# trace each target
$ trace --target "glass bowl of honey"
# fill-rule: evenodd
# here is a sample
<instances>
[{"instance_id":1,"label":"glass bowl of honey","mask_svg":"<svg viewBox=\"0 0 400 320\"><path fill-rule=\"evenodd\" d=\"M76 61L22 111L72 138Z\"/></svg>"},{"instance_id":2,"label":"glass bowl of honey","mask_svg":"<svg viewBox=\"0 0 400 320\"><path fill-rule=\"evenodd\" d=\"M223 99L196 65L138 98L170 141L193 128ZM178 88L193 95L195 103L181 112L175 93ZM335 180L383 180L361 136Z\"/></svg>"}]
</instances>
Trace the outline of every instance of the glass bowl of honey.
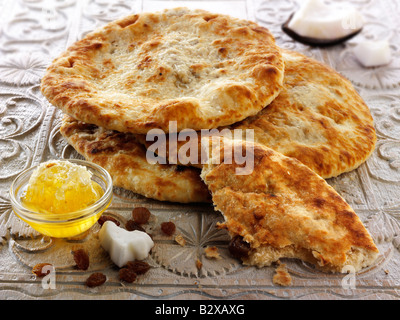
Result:
<instances>
[{"instance_id":1,"label":"glass bowl of honey","mask_svg":"<svg viewBox=\"0 0 400 320\"><path fill-rule=\"evenodd\" d=\"M86 231L94 225L111 203L113 192L112 178L105 169L93 163L83 160L71 159L69 160L51 160L26 170L17 176L10 187L10 195L12 207L15 214L37 231L44 235L57 238L68 238L76 236Z\"/></svg>"}]
</instances>

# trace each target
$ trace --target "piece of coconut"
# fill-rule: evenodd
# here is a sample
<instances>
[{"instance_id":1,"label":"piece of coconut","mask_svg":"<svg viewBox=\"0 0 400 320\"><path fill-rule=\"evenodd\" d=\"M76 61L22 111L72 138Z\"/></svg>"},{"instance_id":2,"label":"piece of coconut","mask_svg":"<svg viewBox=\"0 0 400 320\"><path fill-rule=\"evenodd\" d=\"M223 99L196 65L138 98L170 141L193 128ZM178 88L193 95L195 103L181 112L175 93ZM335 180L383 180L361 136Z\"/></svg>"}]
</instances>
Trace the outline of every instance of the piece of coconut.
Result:
<instances>
[{"instance_id":1,"label":"piece of coconut","mask_svg":"<svg viewBox=\"0 0 400 320\"><path fill-rule=\"evenodd\" d=\"M364 25L364 20L361 14L352 6L335 6L327 5L320 0L306 0L300 9L295 13L291 17L283 26L283 30L290 36L296 40L305 43L313 45L333 45L348 40L360 32Z\"/></svg>"},{"instance_id":2,"label":"piece of coconut","mask_svg":"<svg viewBox=\"0 0 400 320\"><path fill-rule=\"evenodd\" d=\"M389 42L387 40L375 41L371 41L367 40L358 43L354 48L353 51L358 60L362 63L363 66L368 67L376 67L386 65L390 63L392 58L390 46Z\"/></svg>"}]
</instances>

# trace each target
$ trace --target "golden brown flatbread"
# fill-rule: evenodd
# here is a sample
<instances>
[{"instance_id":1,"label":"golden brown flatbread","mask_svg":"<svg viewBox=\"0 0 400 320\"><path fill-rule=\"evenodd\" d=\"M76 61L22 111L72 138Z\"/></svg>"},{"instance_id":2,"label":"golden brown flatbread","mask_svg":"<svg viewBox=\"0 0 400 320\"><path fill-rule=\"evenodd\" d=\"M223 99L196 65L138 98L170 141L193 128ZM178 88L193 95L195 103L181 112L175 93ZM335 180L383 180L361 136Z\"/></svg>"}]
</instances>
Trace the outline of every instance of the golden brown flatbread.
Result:
<instances>
[{"instance_id":1,"label":"golden brown flatbread","mask_svg":"<svg viewBox=\"0 0 400 320\"><path fill-rule=\"evenodd\" d=\"M155 13L135 14L113 22L89 34L83 39L75 43L49 66L41 84L41 92L51 103L76 119L120 132L145 133L152 129L169 130L169 121L176 121L178 130L189 128L197 130L228 125L255 114L271 102L279 93L283 84L284 63L280 49L269 31L253 22L242 20L219 14L214 14L201 10L190 10L183 7Z\"/></svg>"},{"instance_id":2,"label":"golden brown flatbread","mask_svg":"<svg viewBox=\"0 0 400 320\"><path fill-rule=\"evenodd\" d=\"M254 129L256 142L269 147L289 157L296 158L324 178L330 178L355 169L367 160L375 149L377 139L372 116L368 107L349 81L329 67L313 59L292 51L285 51L284 56L286 64L284 84L285 88L276 100L257 115L232 126L231 129Z\"/></svg>"},{"instance_id":3,"label":"golden brown flatbread","mask_svg":"<svg viewBox=\"0 0 400 320\"><path fill-rule=\"evenodd\" d=\"M210 202L210 195L206 187L200 178L198 169L171 165L152 164L147 161L146 150L143 145L137 142L134 135L105 129L92 124L87 124L65 115L60 131L70 145L87 160L97 164L106 169L112 177L114 186L122 187L149 198L158 200L183 203L200 202Z\"/></svg>"},{"instance_id":4,"label":"golden brown flatbread","mask_svg":"<svg viewBox=\"0 0 400 320\"><path fill-rule=\"evenodd\" d=\"M286 63L284 87L280 94L270 105L254 116L220 130L229 129L233 132L235 129L248 130L254 130L254 140L287 156L298 159L322 177L327 179L355 169L368 159L374 150L377 138L375 132L373 119L367 106L349 81L327 66L315 60L295 52L286 50L282 52ZM151 141L146 142L146 136L138 136L138 139L148 147L152 145ZM188 164L201 168L201 156L194 162ZM181 152L181 147L188 142L177 141L177 149ZM170 150L168 145L165 150Z\"/></svg>"},{"instance_id":5,"label":"golden brown flatbread","mask_svg":"<svg viewBox=\"0 0 400 320\"><path fill-rule=\"evenodd\" d=\"M214 205L225 216L225 222L219 226L227 229L233 238L240 236L249 247L249 254L243 257L243 262L260 267L267 266L281 258L298 258L311 263L326 271L341 272L345 266L351 266L357 271L372 264L378 256L378 250L369 234L356 214L343 198L319 176L296 159L287 157L267 147L247 142L224 139L222 146L215 148L208 162L203 168L201 176L211 192ZM236 174L238 168L243 167L235 161L231 164L225 164L225 149L233 149L234 146L239 146L238 152L254 161L254 170L245 175ZM213 164L220 157L221 162Z\"/></svg>"}]
</instances>

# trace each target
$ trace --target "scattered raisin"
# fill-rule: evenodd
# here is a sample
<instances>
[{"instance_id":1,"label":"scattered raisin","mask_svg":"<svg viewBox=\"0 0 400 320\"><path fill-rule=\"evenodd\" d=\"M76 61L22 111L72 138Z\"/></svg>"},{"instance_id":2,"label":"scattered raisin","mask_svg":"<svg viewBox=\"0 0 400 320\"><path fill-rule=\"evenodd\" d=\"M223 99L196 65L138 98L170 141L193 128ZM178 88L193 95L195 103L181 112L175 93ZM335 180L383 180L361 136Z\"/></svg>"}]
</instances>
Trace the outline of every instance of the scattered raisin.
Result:
<instances>
[{"instance_id":1,"label":"scattered raisin","mask_svg":"<svg viewBox=\"0 0 400 320\"><path fill-rule=\"evenodd\" d=\"M174 234L176 229L176 227L174 223L172 222L163 222L161 225L161 229L166 235L170 236Z\"/></svg>"},{"instance_id":2,"label":"scattered raisin","mask_svg":"<svg viewBox=\"0 0 400 320\"><path fill-rule=\"evenodd\" d=\"M135 281L137 276L137 274L132 270L128 268L123 268L119 270L119 276L120 280L122 280L126 282L131 283Z\"/></svg>"},{"instance_id":3,"label":"scattered raisin","mask_svg":"<svg viewBox=\"0 0 400 320\"><path fill-rule=\"evenodd\" d=\"M107 279L105 275L102 273L98 272L90 275L85 282L86 286L91 287L96 287L101 285L105 283Z\"/></svg>"},{"instance_id":4,"label":"scattered raisin","mask_svg":"<svg viewBox=\"0 0 400 320\"><path fill-rule=\"evenodd\" d=\"M239 259L248 256L250 251L250 245L246 242L245 242L241 236L235 236L231 241L228 248L231 255L234 257Z\"/></svg>"},{"instance_id":5,"label":"scattered raisin","mask_svg":"<svg viewBox=\"0 0 400 320\"><path fill-rule=\"evenodd\" d=\"M36 264L32 269L32 273L39 277L43 277L45 276L51 272L48 268L47 271L48 272L43 272L43 268L47 266L52 266L51 264L47 263L38 263L40 264Z\"/></svg>"},{"instance_id":6,"label":"scattered raisin","mask_svg":"<svg viewBox=\"0 0 400 320\"><path fill-rule=\"evenodd\" d=\"M83 270L87 270L89 266L89 257L87 253L84 249L79 249L74 251L73 252L73 257L75 262L78 269Z\"/></svg>"},{"instance_id":7,"label":"scattered raisin","mask_svg":"<svg viewBox=\"0 0 400 320\"><path fill-rule=\"evenodd\" d=\"M146 232L144 228L139 225L139 224L132 220L128 220L125 226L126 230L130 231L134 231L136 230L144 232Z\"/></svg>"},{"instance_id":8,"label":"scattered raisin","mask_svg":"<svg viewBox=\"0 0 400 320\"><path fill-rule=\"evenodd\" d=\"M134 208L132 212L132 216L134 221L139 224L145 224L148 222L151 215L150 211L147 208L143 207L136 207L138 208Z\"/></svg>"},{"instance_id":9,"label":"scattered raisin","mask_svg":"<svg viewBox=\"0 0 400 320\"><path fill-rule=\"evenodd\" d=\"M103 215L99 218L98 222L101 226L107 221L111 221L115 223L118 227L120 224L120 222L114 218L110 216Z\"/></svg>"},{"instance_id":10,"label":"scattered raisin","mask_svg":"<svg viewBox=\"0 0 400 320\"><path fill-rule=\"evenodd\" d=\"M127 263L126 267L134 272L139 275L144 274L151 268L149 264L143 261L131 261Z\"/></svg>"}]
</instances>

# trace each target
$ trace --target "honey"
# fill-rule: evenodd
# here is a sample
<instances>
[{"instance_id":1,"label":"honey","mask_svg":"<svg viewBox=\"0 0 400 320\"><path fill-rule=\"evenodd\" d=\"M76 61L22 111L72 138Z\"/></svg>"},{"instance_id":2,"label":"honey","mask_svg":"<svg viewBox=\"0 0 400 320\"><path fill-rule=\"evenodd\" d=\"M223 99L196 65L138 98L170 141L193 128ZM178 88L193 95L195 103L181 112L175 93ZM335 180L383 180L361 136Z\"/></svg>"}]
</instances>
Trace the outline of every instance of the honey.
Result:
<instances>
[{"instance_id":1,"label":"honey","mask_svg":"<svg viewBox=\"0 0 400 320\"><path fill-rule=\"evenodd\" d=\"M42 163L31 176L27 189L21 200L23 205L27 208L38 213L55 214L63 214L81 210L93 204L102 197L103 193L102 187L91 179L92 175L85 167L66 161L49 161L51 162Z\"/></svg>"},{"instance_id":2,"label":"honey","mask_svg":"<svg viewBox=\"0 0 400 320\"><path fill-rule=\"evenodd\" d=\"M20 174L11 185L10 192L14 213L37 231L50 237L63 238L73 237L83 233L93 226L112 201L112 179L108 172L95 164L80 160L72 160L68 161L51 161L41 164L37 167L28 169Z\"/></svg>"}]
</instances>

